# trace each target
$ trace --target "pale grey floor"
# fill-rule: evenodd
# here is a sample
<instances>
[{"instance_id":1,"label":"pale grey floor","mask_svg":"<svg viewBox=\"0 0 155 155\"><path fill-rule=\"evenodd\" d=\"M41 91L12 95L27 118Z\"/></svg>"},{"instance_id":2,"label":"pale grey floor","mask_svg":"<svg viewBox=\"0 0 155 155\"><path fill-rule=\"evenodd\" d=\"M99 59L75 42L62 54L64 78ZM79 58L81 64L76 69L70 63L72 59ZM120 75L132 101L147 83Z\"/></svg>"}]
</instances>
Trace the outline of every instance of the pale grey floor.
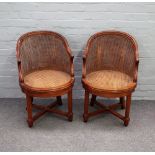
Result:
<instances>
[{"instance_id":1,"label":"pale grey floor","mask_svg":"<svg viewBox=\"0 0 155 155\"><path fill-rule=\"evenodd\" d=\"M131 121L128 127L124 127L122 122L113 116L109 114L104 114L100 116L90 119L88 123L86 124L82 122L83 102L82 100L74 100L74 122L69 122L64 118L55 116L51 114L48 114L37 121L31 129L27 127L26 119L25 104L25 99L0 99L0 151L155 151L155 101L133 101L131 112Z\"/></svg>"}]
</instances>

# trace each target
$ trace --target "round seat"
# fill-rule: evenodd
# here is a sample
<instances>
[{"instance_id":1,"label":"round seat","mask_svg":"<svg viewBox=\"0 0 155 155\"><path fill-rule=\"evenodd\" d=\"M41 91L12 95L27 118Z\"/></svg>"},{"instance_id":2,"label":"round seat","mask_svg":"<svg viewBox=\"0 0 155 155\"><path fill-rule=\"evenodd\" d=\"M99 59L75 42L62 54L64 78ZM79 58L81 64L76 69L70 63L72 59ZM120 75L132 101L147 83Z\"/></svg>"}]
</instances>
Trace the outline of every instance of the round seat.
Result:
<instances>
[{"instance_id":1,"label":"round seat","mask_svg":"<svg viewBox=\"0 0 155 155\"><path fill-rule=\"evenodd\" d=\"M110 90L112 91L116 91L130 89L134 88L136 85L133 81L133 79L131 77L124 73L118 71L106 70L100 70L98 71L92 72L86 75L86 77L84 81L91 87L95 89L105 90L110 91Z\"/></svg>"},{"instance_id":2,"label":"round seat","mask_svg":"<svg viewBox=\"0 0 155 155\"><path fill-rule=\"evenodd\" d=\"M38 70L40 71L35 71L26 75L24 78L24 84L30 87L40 89L50 89L62 87L71 81L71 77L68 73L60 71L52 70Z\"/></svg>"}]
</instances>

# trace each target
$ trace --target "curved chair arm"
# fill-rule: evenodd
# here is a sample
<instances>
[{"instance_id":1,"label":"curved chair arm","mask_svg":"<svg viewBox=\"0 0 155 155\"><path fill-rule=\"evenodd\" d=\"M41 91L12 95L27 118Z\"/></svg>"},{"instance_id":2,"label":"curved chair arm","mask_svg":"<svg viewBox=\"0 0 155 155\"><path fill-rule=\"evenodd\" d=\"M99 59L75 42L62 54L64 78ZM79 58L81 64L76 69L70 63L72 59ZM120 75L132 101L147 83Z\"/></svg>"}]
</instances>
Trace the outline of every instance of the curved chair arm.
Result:
<instances>
[{"instance_id":1,"label":"curved chair arm","mask_svg":"<svg viewBox=\"0 0 155 155\"><path fill-rule=\"evenodd\" d=\"M20 40L17 41L16 52L17 63L18 69L19 81L20 83L24 82L23 77L21 70L21 62L19 54L19 48Z\"/></svg>"},{"instance_id":2,"label":"curved chair arm","mask_svg":"<svg viewBox=\"0 0 155 155\"><path fill-rule=\"evenodd\" d=\"M132 37L133 41L134 39L135 47L135 55L136 59L135 62L136 60L135 64L136 62L135 67L134 78L134 82L138 83L137 82L138 73L139 59L138 46L138 45L135 39Z\"/></svg>"},{"instance_id":3,"label":"curved chair arm","mask_svg":"<svg viewBox=\"0 0 155 155\"><path fill-rule=\"evenodd\" d=\"M83 56L83 60L82 73L82 78L85 78L86 76L86 55L87 51L86 53L87 50L84 50L83 54L84 52Z\"/></svg>"},{"instance_id":4,"label":"curved chair arm","mask_svg":"<svg viewBox=\"0 0 155 155\"><path fill-rule=\"evenodd\" d=\"M67 51L69 55L71 64L70 69L71 67L70 72L71 77L74 77L74 63L73 65L74 55L73 57L72 52L68 45L67 46Z\"/></svg>"}]
</instances>

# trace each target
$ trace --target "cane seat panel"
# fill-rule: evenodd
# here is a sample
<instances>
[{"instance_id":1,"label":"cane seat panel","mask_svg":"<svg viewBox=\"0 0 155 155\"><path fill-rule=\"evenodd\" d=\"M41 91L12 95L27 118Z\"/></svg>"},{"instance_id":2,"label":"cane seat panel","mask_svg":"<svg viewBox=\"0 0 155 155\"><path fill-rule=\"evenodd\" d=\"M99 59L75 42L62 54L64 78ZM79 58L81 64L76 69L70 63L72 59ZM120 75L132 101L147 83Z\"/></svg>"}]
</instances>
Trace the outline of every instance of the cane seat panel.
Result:
<instances>
[{"instance_id":1,"label":"cane seat panel","mask_svg":"<svg viewBox=\"0 0 155 155\"><path fill-rule=\"evenodd\" d=\"M85 81L92 87L96 89L104 90L108 90L108 91L110 90L117 91L125 89L130 89L135 87L135 83L133 82L133 78L132 78L128 75L124 73L118 71L108 70L98 70L100 71L95 71L88 74L86 77Z\"/></svg>"},{"instance_id":2,"label":"cane seat panel","mask_svg":"<svg viewBox=\"0 0 155 155\"><path fill-rule=\"evenodd\" d=\"M61 87L60 88L71 81L71 76L67 73L62 71L50 70L38 70L40 71L35 71L26 75L24 78L24 81L25 85L35 88L40 89L50 89L57 88Z\"/></svg>"}]
</instances>

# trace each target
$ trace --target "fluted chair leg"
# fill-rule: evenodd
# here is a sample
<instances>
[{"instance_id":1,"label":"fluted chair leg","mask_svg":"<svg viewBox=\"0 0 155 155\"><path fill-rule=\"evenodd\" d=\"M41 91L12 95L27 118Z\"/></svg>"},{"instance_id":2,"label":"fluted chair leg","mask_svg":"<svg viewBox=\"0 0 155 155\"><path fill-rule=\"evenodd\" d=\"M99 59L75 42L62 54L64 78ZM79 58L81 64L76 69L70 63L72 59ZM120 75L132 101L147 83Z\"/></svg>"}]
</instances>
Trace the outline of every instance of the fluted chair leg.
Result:
<instances>
[{"instance_id":1,"label":"fluted chair leg","mask_svg":"<svg viewBox=\"0 0 155 155\"><path fill-rule=\"evenodd\" d=\"M122 110L123 109L125 109L125 97L120 97L120 102Z\"/></svg>"},{"instance_id":2,"label":"fluted chair leg","mask_svg":"<svg viewBox=\"0 0 155 155\"><path fill-rule=\"evenodd\" d=\"M62 101L61 96L57 96L57 103L60 105L62 105Z\"/></svg>"},{"instance_id":3,"label":"fluted chair leg","mask_svg":"<svg viewBox=\"0 0 155 155\"><path fill-rule=\"evenodd\" d=\"M68 120L71 121L73 120L73 116L72 107L72 91L71 89L68 93Z\"/></svg>"},{"instance_id":4,"label":"fluted chair leg","mask_svg":"<svg viewBox=\"0 0 155 155\"><path fill-rule=\"evenodd\" d=\"M131 95L130 93L127 97L126 103L125 114L124 125L127 126L128 126L130 119L129 115L130 113L131 99Z\"/></svg>"},{"instance_id":5,"label":"fluted chair leg","mask_svg":"<svg viewBox=\"0 0 155 155\"><path fill-rule=\"evenodd\" d=\"M28 116L27 123L28 121L28 126L31 127L33 126L33 122L32 111L32 104L33 98L31 96L27 95L26 94L27 108L27 112Z\"/></svg>"},{"instance_id":6,"label":"fluted chair leg","mask_svg":"<svg viewBox=\"0 0 155 155\"><path fill-rule=\"evenodd\" d=\"M88 112L89 98L89 93L86 89L85 91L85 95L84 108L83 121L86 122L88 121Z\"/></svg>"},{"instance_id":7,"label":"fluted chair leg","mask_svg":"<svg viewBox=\"0 0 155 155\"><path fill-rule=\"evenodd\" d=\"M90 103L91 107L92 105L93 107L96 100L96 95L92 95L91 101Z\"/></svg>"}]
</instances>

